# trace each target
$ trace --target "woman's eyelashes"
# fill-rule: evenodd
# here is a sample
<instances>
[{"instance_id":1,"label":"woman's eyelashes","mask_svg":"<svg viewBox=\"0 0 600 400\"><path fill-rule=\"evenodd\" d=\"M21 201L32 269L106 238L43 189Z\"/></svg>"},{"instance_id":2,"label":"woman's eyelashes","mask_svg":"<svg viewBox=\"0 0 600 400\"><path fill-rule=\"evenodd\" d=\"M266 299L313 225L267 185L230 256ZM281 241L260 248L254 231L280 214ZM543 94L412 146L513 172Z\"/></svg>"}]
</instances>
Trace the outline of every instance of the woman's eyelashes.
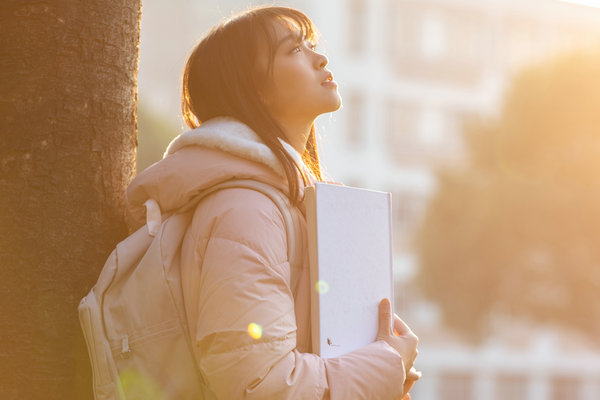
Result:
<instances>
[{"instance_id":1,"label":"woman's eyelashes","mask_svg":"<svg viewBox=\"0 0 600 400\"><path fill-rule=\"evenodd\" d=\"M317 45L314 43L309 41L305 41L303 42L298 42L295 47L291 50L292 53L296 53L302 51L303 47L304 47L311 50L312 51L316 51Z\"/></svg>"}]
</instances>

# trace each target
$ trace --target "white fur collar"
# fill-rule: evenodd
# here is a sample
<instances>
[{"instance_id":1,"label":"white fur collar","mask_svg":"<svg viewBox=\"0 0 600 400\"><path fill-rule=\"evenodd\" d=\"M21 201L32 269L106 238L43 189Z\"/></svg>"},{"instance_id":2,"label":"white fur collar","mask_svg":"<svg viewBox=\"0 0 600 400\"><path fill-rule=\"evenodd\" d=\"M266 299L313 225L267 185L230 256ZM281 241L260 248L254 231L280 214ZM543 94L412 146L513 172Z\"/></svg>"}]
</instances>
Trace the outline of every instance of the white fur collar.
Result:
<instances>
[{"instance_id":1,"label":"white fur collar","mask_svg":"<svg viewBox=\"0 0 600 400\"><path fill-rule=\"evenodd\" d=\"M199 145L224 151L246 159L265 164L281 176L285 178L285 173L279 161L271 150L262 141L258 135L245 124L231 117L216 117L205 122L199 127L181 134L171 141L164 154L163 158L175 152L184 147L192 145ZM284 148L293 158L312 181L314 179L310 170L305 166L299 153L288 143L280 139Z\"/></svg>"}]
</instances>

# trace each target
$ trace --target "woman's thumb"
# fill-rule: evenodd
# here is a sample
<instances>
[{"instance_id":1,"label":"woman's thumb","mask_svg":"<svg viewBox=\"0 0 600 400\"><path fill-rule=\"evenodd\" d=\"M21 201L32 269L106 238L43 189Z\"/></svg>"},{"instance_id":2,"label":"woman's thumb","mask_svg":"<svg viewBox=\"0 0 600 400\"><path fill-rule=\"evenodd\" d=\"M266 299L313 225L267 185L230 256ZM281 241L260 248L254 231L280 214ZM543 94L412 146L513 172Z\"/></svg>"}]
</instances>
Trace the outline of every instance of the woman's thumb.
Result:
<instances>
[{"instance_id":1,"label":"woman's thumb","mask_svg":"<svg viewBox=\"0 0 600 400\"><path fill-rule=\"evenodd\" d=\"M384 298L379 304L379 322L378 337L386 336L390 335L392 327L392 319L391 304L389 298Z\"/></svg>"}]
</instances>

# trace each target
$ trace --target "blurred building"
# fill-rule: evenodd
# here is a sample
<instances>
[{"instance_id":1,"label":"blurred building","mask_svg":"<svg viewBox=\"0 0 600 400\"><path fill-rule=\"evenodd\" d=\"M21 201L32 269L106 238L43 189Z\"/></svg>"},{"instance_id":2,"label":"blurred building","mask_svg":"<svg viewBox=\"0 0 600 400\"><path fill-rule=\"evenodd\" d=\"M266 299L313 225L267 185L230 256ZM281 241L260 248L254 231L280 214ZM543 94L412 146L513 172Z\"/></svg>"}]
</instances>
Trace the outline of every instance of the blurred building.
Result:
<instances>
[{"instance_id":1,"label":"blurred building","mask_svg":"<svg viewBox=\"0 0 600 400\"><path fill-rule=\"evenodd\" d=\"M335 114L335 123L328 124L323 142L325 162L332 176L347 183L381 189L392 188L397 200L395 207L398 253L410 253L410 237L423 211L423 206L435 186L433 170L446 164L460 162L463 154L461 135L465 120L472 116L495 116L498 112L503 91L514 73L523 67L565 51L585 47L600 46L600 8L585 7L571 3L552 0L333 0L326 2L304 0L308 13L314 17L324 36L327 54L332 61L335 78L340 84L344 105L343 109Z\"/></svg>"},{"instance_id":2,"label":"blurred building","mask_svg":"<svg viewBox=\"0 0 600 400\"><path fill-rule=\"evenodd\" d=\"M418 367L424 371L424 378L414 389L415 400L600 399L600 357L584 346L568 346L570 335L536 328L520 330L510 325L479 347L470 347L446 333L439 325L435 307L421 300L411 281L419 266L411 241L435 187L435 170L462 160L464 151L461 136L466 121L472 116L493 117L499 114L503 92L513 75L523 67L563 52L600 46L600 9L554 0L334 0L305 0L306 10L320 27L335 78L340 84L344 107L332 117L325 117L321 123L325 130L322 147L324 161L331 176L348 184L393 192L395 237L395 272L397 283L396 309L422 337Z\"/></svg>"}]
</instances>

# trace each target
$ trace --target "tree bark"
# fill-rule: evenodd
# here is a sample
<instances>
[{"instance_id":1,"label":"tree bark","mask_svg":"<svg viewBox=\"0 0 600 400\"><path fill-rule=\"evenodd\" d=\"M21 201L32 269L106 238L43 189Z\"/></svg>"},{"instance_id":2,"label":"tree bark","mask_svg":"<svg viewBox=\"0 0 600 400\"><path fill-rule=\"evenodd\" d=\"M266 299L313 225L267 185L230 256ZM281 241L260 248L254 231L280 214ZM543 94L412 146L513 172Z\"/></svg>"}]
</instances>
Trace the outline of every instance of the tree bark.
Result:
<instances>
[{"instance_id":1,"label":"tree bark","mask_svg":"<svg viewBox=\"0 0 600 400\"><path fill-rule=\"evenodd\" d=\"M4 399L84 399L92 397L89 362L78 319L77 308L79 301L92 287L105 260L113 246L127 234L123 216L124 190L135 173L137 73L141 0L49 0L45 1L3 0L0 5L0 161L0 395Z\"/></svg>"}]
</instances>

